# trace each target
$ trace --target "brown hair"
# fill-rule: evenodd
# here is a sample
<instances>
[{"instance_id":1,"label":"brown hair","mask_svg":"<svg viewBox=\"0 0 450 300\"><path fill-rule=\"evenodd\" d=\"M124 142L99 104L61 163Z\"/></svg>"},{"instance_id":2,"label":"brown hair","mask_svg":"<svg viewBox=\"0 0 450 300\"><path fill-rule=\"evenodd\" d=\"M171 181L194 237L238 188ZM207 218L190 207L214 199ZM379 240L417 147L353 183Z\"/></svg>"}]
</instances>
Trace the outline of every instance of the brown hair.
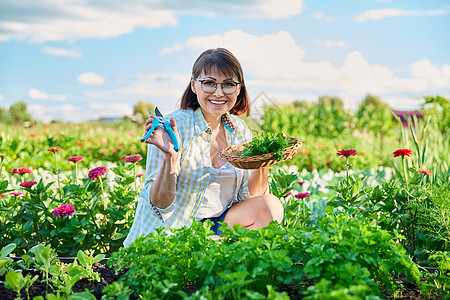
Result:
<instances>
[{"instance_id":1,"label":"brown hair","mask_svg":"<svg viewBox=\"0 0 450 300\"><path fill-rule=\"evenodd\" d=\"M242 67L236 57L228 50L224 48L217 48L213 49L209 49L205 51L198 57L193 66L192 73L192 77L195 79L202 74L208 74L215 68L224 75L229 76L235 75L240 83L240 91L235 106L230 110L230 114L239 115L246 113L248 117L250 113L249 99L245 85L244 80ZM182 109L196 109L200 107L197 99L197 95L191 90L191 83L189 83L182 96L180 107Z\"/></svg>"}]
</instances>

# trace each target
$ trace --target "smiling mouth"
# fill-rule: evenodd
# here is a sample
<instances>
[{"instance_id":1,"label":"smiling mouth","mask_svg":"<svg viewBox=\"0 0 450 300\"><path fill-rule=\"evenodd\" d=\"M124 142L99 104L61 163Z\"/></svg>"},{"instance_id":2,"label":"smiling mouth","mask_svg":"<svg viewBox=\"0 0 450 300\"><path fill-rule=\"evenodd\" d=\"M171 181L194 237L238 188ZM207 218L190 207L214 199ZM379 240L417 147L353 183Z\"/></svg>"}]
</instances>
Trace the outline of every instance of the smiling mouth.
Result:
<instances>
[{"instance_id":1,"label":"smiling mouth","mask_svg":"<svg viewBox=\"0 0 450 300\"><path fill-rule=\"evenodd\" d=\"M213 104L219 105L224 104L228 101L222 100L207 100Z\"/></svg>"}]
</instances>

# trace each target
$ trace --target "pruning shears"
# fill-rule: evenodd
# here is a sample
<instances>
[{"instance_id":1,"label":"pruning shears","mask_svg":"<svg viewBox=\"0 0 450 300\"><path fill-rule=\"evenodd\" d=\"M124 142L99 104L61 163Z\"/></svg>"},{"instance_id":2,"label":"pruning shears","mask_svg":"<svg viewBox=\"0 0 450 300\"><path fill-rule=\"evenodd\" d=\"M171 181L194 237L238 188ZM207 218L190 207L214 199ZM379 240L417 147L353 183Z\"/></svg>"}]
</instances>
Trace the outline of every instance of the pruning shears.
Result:
<instances>
[{"instance_id":1,"label":"pruning shears","mask_svg":"<svg viewBox=\"0 0 450 300\"><path fill-rule=\"evenodd\" d=\"M174 145L174 150L178 153L179 149L177 138L171 126L169 121L165 119L165 118L161 113L157 107L155 109L155 114L153 114L149 108L147 108L149 112L153 117L152 127L151 127L147 133L141 140L141 142L143 142L147 140L151 135L155 129L161 125L171 138Z\"/></svg>"}]
</instances>

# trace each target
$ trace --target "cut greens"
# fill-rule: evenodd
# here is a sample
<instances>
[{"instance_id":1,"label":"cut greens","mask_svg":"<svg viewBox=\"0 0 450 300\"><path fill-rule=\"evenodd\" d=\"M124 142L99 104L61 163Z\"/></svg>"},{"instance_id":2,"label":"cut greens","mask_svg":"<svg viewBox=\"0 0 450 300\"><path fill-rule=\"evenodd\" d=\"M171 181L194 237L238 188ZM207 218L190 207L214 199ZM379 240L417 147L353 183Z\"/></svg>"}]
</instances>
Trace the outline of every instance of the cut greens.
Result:
<instances>
[{"instance_id":1,"label":"cut greens","mask_svg":"<svg viewBox=\"0 0 450 300\"><path fill-rule=\"evenodd\" d=\"M266 133L257 131L254 131L255 135L252 140L252 141L243 145L247 148L243 150L243 152L239 156L247 157L260 155L275 152L272 159L279 160L283 159L283 150L295 144L297 141L287 138L285 134L281 132L275 133L270 132Z\"/></svg>"}]
</instances>

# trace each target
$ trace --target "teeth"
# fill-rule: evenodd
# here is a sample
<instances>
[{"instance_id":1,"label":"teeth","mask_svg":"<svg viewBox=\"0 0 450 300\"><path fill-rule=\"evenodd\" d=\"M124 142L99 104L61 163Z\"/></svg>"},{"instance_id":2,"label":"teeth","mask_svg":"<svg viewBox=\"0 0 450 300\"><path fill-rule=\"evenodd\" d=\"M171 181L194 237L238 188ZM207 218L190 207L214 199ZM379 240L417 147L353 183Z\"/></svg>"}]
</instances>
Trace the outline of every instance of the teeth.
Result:
<instances>
[{"instance_id":1,"label":"teeth","mask_svg":"<svg viewBox=\"0 0 450 300\"><path fill-rule=\"evenodd\" d=\"M227 101L221 101L209 100L211 103L216 104L223 104Z\"/></svg>"}]
</instances>

